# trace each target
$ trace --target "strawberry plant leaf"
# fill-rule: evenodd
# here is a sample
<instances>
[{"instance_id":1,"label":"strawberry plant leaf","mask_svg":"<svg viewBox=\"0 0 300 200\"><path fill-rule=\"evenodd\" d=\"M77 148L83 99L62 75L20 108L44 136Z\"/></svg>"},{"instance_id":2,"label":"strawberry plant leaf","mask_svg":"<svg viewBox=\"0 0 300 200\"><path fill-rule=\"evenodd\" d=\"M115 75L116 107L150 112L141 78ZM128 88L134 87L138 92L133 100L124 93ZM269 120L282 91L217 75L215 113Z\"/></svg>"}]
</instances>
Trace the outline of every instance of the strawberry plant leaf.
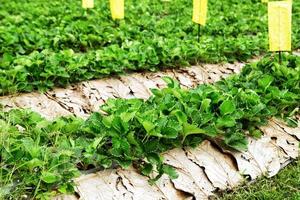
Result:
<instances>
[{"instance_id":1,"label":"strawberry plant leaf","mask_svg":"<svg viewBox=\"0 0 300 200\"><path fill-rule=\"evenodd\" d=\"M178 178L179 175L178 174L174 168L168 165L163 165L163 169L162 167L163 172L169 176L171 178L169 179L174 179Z\"/></svg>"},{"instance_id":2,"label":"strawberry plant leaf","mask_svg":"<svg viewBox=\"0 0 300 200\"><path fill-rule=\"evenodd\" d=\"M227 115L232 113L236 111L235 103L231 100L225 100L225 102L224 100L220 106L220 111L221 115Z\"/></svg>"},{"instance_id":3,"label":"strawberry plant leaf","mask_svg":"<svg viewBox=\"0 0 300 200\"><path fill-rule=\"evenodd\" d=\"M229 134L225 136L225 141L224 139L225 144L226 144L231 147L238 150L243 151L247 149L248 142L245 136L246 135L244 135L240 133L233 133Z\"/></svg>"},{"instance_id":4,"label":"strawberry plant leaf","mask_svg":"<svg viewBox=\"0 0 300 200\"><path fill-rule=\"evenodd\" d=\"M57 182L60 180L60 176L59 176L56 174L49 172L42 172L41 179L43 181L46 183L50 183L49 184Z\"/></svg>"}]
</instances>

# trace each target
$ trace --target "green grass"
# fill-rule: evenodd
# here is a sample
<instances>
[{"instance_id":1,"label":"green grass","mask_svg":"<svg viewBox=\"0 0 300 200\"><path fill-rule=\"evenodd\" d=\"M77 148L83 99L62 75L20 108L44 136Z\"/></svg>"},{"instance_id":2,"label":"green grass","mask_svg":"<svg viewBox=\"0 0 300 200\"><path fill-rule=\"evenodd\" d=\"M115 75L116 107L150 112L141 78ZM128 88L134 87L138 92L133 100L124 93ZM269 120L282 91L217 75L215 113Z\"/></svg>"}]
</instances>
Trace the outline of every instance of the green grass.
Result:
<instances>
[{"instance_id":1,"label":"green grass","mask_svg":"<svg viewBox=\"0 0 300 200\"><path fill-rule=\"evenodd\" d=\"M264 200L282 200L286 199L291 200L300 200L300 158L298 160L289 165L285 168L278 174L274 177L270 178L261 178L254 183L245 185L246 186L240 187L235 191L228 193L224 193L220 196L219 200L251 200L255 199Z\"/></svg>"}]
</instances>

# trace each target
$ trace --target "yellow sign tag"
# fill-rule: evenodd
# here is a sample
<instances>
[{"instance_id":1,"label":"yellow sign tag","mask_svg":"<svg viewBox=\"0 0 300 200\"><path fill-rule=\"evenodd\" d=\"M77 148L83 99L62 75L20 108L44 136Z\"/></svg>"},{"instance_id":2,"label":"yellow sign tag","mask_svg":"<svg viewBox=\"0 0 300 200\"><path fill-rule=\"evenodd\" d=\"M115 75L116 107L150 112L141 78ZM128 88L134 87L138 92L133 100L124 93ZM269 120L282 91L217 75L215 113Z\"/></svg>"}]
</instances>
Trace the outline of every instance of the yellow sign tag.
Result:
<instances>
[{"instance_id":1,"label":"yellow sign tag","mask_svg":"<svg viewBox=\"0 0 300 200\"><path fill-rule=\"evenodd\" d=\"M268 0L260 0L264 3L268 3ZM292 0L286 0L284 1L292 2Z\"/></svg>"},{"instance_id":2,"label":"yellow sign tag","mask_svg":"<svg viewBox=\"0 0 300 200\"><path fill-rule=\"evenodd\" d=\"M124 19L124 0L110 0L110 4L111 14L113 19Z\"/></svg>"},{"instance_id":3,"label":"yellow sign tag","mask_svg":"<svg viewBox=\"0 0 300 200\"><path fill-rule=\"evenodd\" d=\"M269 50L272 51L291 51L291 35L292 29L291 31L292 15L292 3L289 1L276 1L272 2L268 2L268 17L269 39Z\"/></svg>"},{"instance_id":4,"label":"yellow sign tag","mask_svg":"<svg viewBox=\"0 0 300 200\"><path fill-rule=\"evenodd\" d=\"M193 19L192 17L193 22L200 24L204 26L206 24L207 14L207 7L208 1L206 0L193 0Z\"/></svg>"},{"instance_id":5,"label":"yellow sign tag","mask_svg":"<svg viewBox=\"0 0 300 200\"><path fill-rule=\"evenodd\" d=\"M94 8L94 0L82 0L82 7L87 9L88 8Z\"/></svg>"}]
</instances>

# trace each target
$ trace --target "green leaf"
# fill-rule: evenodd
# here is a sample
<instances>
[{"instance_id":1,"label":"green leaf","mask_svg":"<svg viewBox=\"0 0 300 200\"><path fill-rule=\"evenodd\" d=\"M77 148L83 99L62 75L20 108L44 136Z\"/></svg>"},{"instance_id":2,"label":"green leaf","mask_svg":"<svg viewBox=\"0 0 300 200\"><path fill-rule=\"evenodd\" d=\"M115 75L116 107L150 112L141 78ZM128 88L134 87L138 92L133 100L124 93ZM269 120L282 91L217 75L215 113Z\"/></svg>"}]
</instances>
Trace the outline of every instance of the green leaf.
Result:
<instances>
[{"instance_id":1,"label":"green leaf","mask_svg":"<svg viewBox=\"0 0 300 200\"><path fill-rule=\"evenodd\" d=\"M85 121L85 127L89 127L87 128L89 129L96 133L101 133L102 129L103 126L101 122L103 122L104 121L102 115L100 113L96 112L94 113L92 113L89 118Z\"/></svg>"},{"instance_id":2,"label":"green leaf","mask_svg":"<svg viewBox=\"0 0 300 200\"><path fill-rule=\"evenodd\" d=\"M35 168L38 167L42 167L44 164L44 162L36 158L34 158L26 163L28 164L27 165L31 171Z\"/></svg>"},{"instance_id":3,"label":"green leaf","mask_svg":"<svg viewBox=\"0 0 300 200\"><path fill-rule=\"evenodd\" d=\"M155 165L158 165L162 163L162 159L158 153L150 153L147 155L147 159L151 164Z\"/></svg>"},{"instance_id":4,"label":"green leaf","mask_svg":"<svg viewBox=\"0 0 300 200\"><path fill-rule=\"evenodd\" d=\"M142 174L146 176L150 175L151 171L152 173L153 168L152 164L147 163L143 165L141 171Z\"/></svg>"},{"instance_id":5,"label":"green leaf","mask_svg":"<svg viewBox=\"0 0 300 200\"><path fill-rule=\"evenodd\" d=\"M175 110L170 113L173 114L178 118L176 119L182 124L187 122L187 115L183 112L180 110Z\"/></svg>"},{"instance_id":6,"label":"green leaf","mask_svg":"<svg viewBox=\"0 0 300 200\"><path fill-rule=\"evenodd\" d=\"M44 172L46 171L42 172L41 180L45 182L45 183L49 183L49 184L57 182L61 180L60 176L56 174L49 172Z\"/></svg>"},{"instance_id":7,"label":"green leaf","mask_svg":"<svg viewBox=\"0 0 300 200\"><path fill-rule=\"evenodd\" d=\"M102 122L107 128L110 128L112 125L114 117L113 115L111 115L103 117Z\"/></svg>"},{"instance_id":8,"label":"green leaf","mask_svg":"<svg viewBox=\"0 0 300 200\"><path fill-rule=\"evenodd\" d=\"M270 86L274 79L274 77L269 75L263 75L258 81L258 85L264 89L265 90Z\"/></svg>"},{"instance_id":9,"label":"green leaf","mask_svg":"<svg viewBox=\"0 0 300 200\"><path fill-rule=\"evenodd\" d=\"M263 134L263 132L258 129L257 129L250 131L250 136L251 136L257 139L261 138L261 137Z\"/></svg>"},{"instance_id":10,"label":"green leaf","mask_svg":"<svg viewBox=\"0 0 300 200\"><path fill-rule=\"evenodd\" d=\"M166 77L162 77L162 78L167 84L169 88L180 88L180 85L178 81L176 81L173 79L169 77L165 76Z\"/></svg>"},{"instance_id":11,"label":"green leaf","mask_svg":"<svg viewBox=\"0 0 300 200\"><path fill-rule=\"evenodd\" d=\"M141 122L143 123L142 124L147 133L148 136L152 136L161 137L163 136L160 132L156 130L156 128L155 124L152 123L152 122L145 120Z\"/></svg>"},{"instance_id":12,"label":"green leaf","mask_svg":"<svg viewBox=\"0 0 300 200\"><path fill-rule=\"evenodd\" d=\"M182 142L184 141L187 136L194 134L206 134L206 131L197 127L196 125L187 123L184 123L183 126L183 138Z\"/></svg>"},{"instance_id":13,"label":"green leaf","mask_svg":"<svg viewBox=\"0 0 300 200\"><path fill-rule=\"evenodd\" d=\"M173 128L169 127L162 127L161 132L163 138L168 138L172 139L170 138L176 139L178 135L178 133L179 131Z\"/></svg>"},{"instance_id":14,"label":"green leaf","mask_svg":"<svg viewBox=\"0 0 300 200\"><path fill-rule=\"evenodd\" d=\"M42 149L41 147L34 143L38 141L33 141L33 139L31 138L24 138L22 141L24 149L26 150L26 152L30 154L32 158L38 158L40 156Z\"/></svg>"},{"instance_id":15,"label":"green leaf","mask_svg":"<svg viewBox=\"0 0 300 200\"><path fill-rule=\"evenodd\" d=\"M155 127L155 124L151 123L153 122L147 121L146 120L142 122L142 124L147 133L151 133L151 131L155 129L156 125Z\"/></svg>"},{"instance_id":16,"label":"green leaf","mask_svg":"<svg viewBox=\"0 0 300 200\"><path fill-rule=\"evenodd\" d=\"M174 179L178 178L179 175L178 174L174 168L168 165L163 165L163 172L167 174L170 178L170 179Z\"/></svg>"},{"instance_id":17,"label":"green leaf","mask_svg":"<svg viewBox=\"0 0 300 200\"><path fill-rule=\"evenodd\" d=\"M230 116L222 116L224 117L219 117L216 122L216 126L219 128L226 127L232 127L236 125L236 122L234 118Z\"/></svg>"},{"instance_id":18,"label":"green leaf","mask_svg":"<svg viewBox=\"0 0 300 200\"><path fill-rule=\"evenodd\" d=\"M154 140L150 140L144 143L144 148L146 153L158 151L159 147L159 140L153 139Z\"/></svg>"},{"instance_id":19,"label":"green leaf","mask_svg":"<svg viewBox=\"0 0 300 200\"><path fill-rule=\"evenodd\" d=\"M225 144L226 144L231 147L237 150L238 150L242 151L247 150L248 141L247 140L245 136L241 133L238 133L234 132L236 133L231 133L225 136L225 141L224 139Z\"/></svg>"},{"instance_id":20,"label":"green leaf","mask_svg":"<svg viewBox=\"0 0 300 200\"><path fill-rule=\"evenodd\" d=\"M115 116L112 122L112 126L118 133L123 134L127 133L127 132L129 128L129 123L125 121L122 120L120 116Z\"/></svg>"},{"instance_id":21,"label":"green leaf","mask_svg":"<svg viewBox=\"0 0 300 200\"><path fill-rule=\"evenodd\" d=\"M123 112L120 116L122 120L122 121L127 122L128 122L134 118L135 116L135 112Z\"/></svg>"},{"instance_id":22,"label":"green leaf","mask_svg":"<svg viewBox=\"0 0 300 200\"><path fill-rule=\"evenodd\" d=\"M139 141L136 139L134 134L136 133L133 131L132 131L128 133L127 138L128 142L133 145L139 146Z\"/></svg>"},{"instance_id":23,"label":"green leaf","mask_svg":"<svg viewBox=\"0 0 300 200\"><path fill-rule=\"evenodd\" d=\"M103 137L98 137L100 138L95 138L93 143L92 146L94 149L98 148L101 142L103 139Z\"/></svg>"},{"instance_id":24,"label":"green leaf","mask_svg":"<svg viewBox=\"0 0 300 200\"><path fill-rule=\"evenodd\" d=\"M126 169L127 168L131 165L131 161L130 160L116 159L115 160L121 167Z\"/></svg>"},{"instance_id":25,"label":"green leaf","mask_svg":"<svg viewBox=\"0 0 300 200\"><path fill-rule=\"evenodd\" d=\"M220 106L220 109L221 115L227 115L232 113L235 112L236 108L234 102L231 100L225 100L225 102L224 100Z\"/></svg>"},{"instance_id":26,"label":"green leaf","mask_svg":"<svg viewBox=\"0 0 300 200\"><path fill-rule=\"evenodd\" d=\"M63 194L67 194L72 193L74 192L74 188L72 183L64 183L66 184L62 184L58 189L59 192Z\"/></svg>"},{"instance_id":27,"label":"green leaf","mask_svg":"<svg viewBox=\"0 0 300 200\"><path fill-rule=\"evenodd\" d=\"M208 112L210 106L211 100L209 99L204 99L201 104L200 111L201 112Z\"/></svg>"}]
</instances>

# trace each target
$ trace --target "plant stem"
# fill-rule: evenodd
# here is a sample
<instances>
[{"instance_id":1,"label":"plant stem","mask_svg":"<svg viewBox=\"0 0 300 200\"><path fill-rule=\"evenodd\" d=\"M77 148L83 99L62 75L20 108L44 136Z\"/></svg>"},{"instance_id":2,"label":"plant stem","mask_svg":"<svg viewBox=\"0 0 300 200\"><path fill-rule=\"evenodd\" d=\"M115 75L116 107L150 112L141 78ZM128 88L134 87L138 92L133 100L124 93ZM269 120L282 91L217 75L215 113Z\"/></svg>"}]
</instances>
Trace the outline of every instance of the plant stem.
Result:
<instances>
[{"instance_id":1,"label":"plant stem","mask_svg":"<svg viewBox=\"0 0 300 200\"><path fill-rule=\"evenodd\" d=\"M279 64L282 64L282 52L281 51L277 52L280 54L278 54L279 58Z\"/></svg>"}]
</instances>

